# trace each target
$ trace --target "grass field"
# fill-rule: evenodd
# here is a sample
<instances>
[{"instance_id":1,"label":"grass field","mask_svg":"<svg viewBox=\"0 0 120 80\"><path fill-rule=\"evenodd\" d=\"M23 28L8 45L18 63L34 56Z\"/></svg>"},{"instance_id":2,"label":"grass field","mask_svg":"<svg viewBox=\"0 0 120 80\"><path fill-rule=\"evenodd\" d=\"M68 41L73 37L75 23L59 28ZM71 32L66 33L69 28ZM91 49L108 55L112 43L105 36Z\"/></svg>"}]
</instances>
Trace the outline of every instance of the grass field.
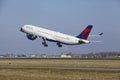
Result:
<instances>
[{"instance_id":1,"label":"grass field","mask_svg":"<svg viewBox=\"0 0 120 80\"><path fill-rule=\"evenodd\" d=\"M120 71L108 71L86 70L85 71L83 70L62 69L58 69L48 68L51 67L60 67L83 68L115 68L120 69L120 60L85 60L63 59L0 59L0 80L120 80ZM49 67L47 68L35 68L37 67ZM16 68L11 68L11 67L15 67ZM3 68L6 67L8 68Z\"/></svg>"}]
</instances>

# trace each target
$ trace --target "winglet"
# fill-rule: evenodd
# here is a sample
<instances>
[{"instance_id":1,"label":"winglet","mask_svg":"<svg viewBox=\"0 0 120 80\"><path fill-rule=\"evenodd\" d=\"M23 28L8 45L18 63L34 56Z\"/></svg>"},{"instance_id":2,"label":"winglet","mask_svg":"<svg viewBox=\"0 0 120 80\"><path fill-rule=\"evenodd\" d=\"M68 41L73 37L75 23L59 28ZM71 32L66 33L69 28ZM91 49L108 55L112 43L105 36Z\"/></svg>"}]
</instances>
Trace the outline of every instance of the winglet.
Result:
<instances>
[{"instance_id":1,"label":"winglet","mask_svg":"<svg viewBox=\"0 0 120 80\"><path fill-rule=\"evenodd\" d=\"M77 36L75 37L87 40L88 37L90 33L93 26L94 25L89 25L81 32L83 33L81 33Z\"/></svg>"}]
</instances>

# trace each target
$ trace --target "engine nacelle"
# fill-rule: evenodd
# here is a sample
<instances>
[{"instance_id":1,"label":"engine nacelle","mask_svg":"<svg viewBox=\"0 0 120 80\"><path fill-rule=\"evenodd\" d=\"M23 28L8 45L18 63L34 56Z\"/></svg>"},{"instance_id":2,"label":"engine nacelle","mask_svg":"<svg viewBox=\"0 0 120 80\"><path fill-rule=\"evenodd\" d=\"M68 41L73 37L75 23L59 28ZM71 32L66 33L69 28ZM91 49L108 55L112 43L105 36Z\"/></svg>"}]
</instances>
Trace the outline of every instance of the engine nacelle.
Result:
<instances>
[{"instance_id":1,"label":"engine nacelle","mask_svg":"<svg viewBox=\"0 0 120 80\"><path fill-rule=\"evenodd\" d=\"M34 40L38 37L37 36L32 34L28 34L26 35L29 40Z\"/></svg>"}]
</instances>

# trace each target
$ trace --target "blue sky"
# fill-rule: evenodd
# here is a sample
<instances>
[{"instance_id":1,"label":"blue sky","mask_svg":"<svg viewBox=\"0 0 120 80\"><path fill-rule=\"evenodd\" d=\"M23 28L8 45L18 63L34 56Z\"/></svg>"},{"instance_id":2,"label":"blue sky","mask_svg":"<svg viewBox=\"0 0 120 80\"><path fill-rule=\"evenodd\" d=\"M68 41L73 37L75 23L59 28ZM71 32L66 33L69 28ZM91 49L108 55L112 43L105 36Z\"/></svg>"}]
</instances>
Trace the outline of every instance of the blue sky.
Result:
<instances>
[{"instance_id":1,"label":"blue sky","mask_svg":"<svg viewBox=\"0 0 120 80\"><path fill-rule=\"evenodd\" d=\"M0 54L13 53L38 53L42 54L43 53L47 54L51 54L70 53L68 52L75 53L83 53L111 51L120 51L120 1L118 0L2 0L0 6ZM63 46L63 48L57 48L56 43L52 43L48 42L49 46L48 48L43 47L41 38L34 41L31 41L27 39L25 34L19 31L21 27L26 24L29 24L42 27L53 30L72 35L78 35L87 25L91 24L94 26L92 31L91 34L98 34L102 32L105 34L101 37L94 38L90 38L90 40L100 40L104 42L98 43L92 43L87 45L67 46Z\"/></svg>"}]
</instances>

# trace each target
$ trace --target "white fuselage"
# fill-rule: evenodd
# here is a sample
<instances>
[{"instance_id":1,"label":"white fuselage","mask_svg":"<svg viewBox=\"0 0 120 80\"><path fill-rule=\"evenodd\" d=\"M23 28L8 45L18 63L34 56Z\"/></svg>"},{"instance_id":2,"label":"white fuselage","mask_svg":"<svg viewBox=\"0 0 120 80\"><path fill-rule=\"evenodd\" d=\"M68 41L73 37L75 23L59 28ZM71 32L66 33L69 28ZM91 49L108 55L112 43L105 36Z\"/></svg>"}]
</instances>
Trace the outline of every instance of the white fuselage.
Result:
<instances>
[{"instance_id":1,"label":"white fuselage","mask_svg":"<svg viewBox=\"0 0 120 80\"><path fill-rule=\"evenodd\" d=\"M82 39L72 36L58 32L50 30L35 26L29 25L25 25L22 27L23 31L24 32L30 34L31 34L41 37L45 38L47 40L51 40L65 44L72 45L81 44L84 43L82 44L86 43L90 43L88 42L90 41Z\"/></svg>"}]
</instances>

